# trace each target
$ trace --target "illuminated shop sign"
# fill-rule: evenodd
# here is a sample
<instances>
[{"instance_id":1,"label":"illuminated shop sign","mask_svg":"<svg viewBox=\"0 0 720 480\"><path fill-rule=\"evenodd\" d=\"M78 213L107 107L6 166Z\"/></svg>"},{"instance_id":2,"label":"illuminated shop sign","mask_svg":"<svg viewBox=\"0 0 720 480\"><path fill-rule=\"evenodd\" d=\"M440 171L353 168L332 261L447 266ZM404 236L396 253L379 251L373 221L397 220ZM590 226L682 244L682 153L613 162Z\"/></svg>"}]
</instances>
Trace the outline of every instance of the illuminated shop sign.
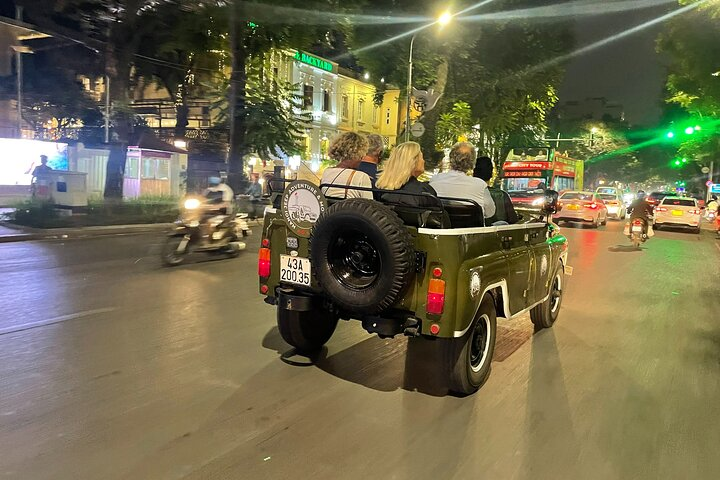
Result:
<instances>
[{"instance_id":1,"label":"illuminated shop sign","mask_svg":"<svg viewBox=\"0 0 720 480\"><path fill-rule=\"evenodd\" d=\"M330 72L334 70L334 64L320 58L303 52L297 51L294 56L295 60L308 65Z\"/></svg>"}]
</instances>

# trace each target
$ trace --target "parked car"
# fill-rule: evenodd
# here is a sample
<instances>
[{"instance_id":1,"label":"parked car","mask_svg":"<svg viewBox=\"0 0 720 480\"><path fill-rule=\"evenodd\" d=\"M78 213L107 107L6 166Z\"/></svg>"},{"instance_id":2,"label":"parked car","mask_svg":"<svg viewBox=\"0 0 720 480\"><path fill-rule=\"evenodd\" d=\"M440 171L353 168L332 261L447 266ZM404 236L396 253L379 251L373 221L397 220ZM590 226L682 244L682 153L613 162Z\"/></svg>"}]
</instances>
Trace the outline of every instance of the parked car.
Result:
<instances>
[{"instance_id":1,"label":"parked car","mask_svg":"<svg viewBox=\"0 0 720 480\"><path fill-rule=\"evenodd\" d=\"M558 210L554 217L554 221L558 223L563 222L589 222L595 229L600 225L606 225L608 218L608 210L605 204L598 194L592 192L582 191L569 191L560 196L558 206Z\"/></svg>"},{"instance_id":2,"label":"parked car","mask_svg":"<svg viewBox=\"0 0 720 480\"><path fill-rule=\"evenodd\" d=\"M623 199L622 193L615 189L615 193L609 193L595 192L600 197L607 207L608 215L614 219L621 220L625 218L627 213L627 208Z\"/></svg>"},{"instance_id":3,"label":"parked car","mask_svg":"<svg viewBox=\"0 0 720 480\"><path fill-rule=\"evenodd\" d=\"M533 214L527 213L511 226L484 226L482 210L476 203L442 198L443 205L420 210L367 199L326 199L318 186L300 180L288 184L283 195L275 199L273 208L267 210L258 262L259 290L268 304L275 306L279 333L286 342L300 352L317 351L331 338L339 319L359 319L367 332L385 338L401 335L424 338L443 351L442 360L431 366L447 379L450 390L464 394L474 393L489 375L496 337L496 318L513 318L529 312L531 321L540 329L552 326L560 311L568 251L567 241L549 220L557 205L557 193L548 191L542 207ZM287 198L300 189L312 193L303 197L310 210L322 212L316 220L293 218Z\"/></svg>"},{"instance_id":4,"label":"parked car","mask_svg":"<svg viewBox=\"0 0 720 480\"><path fill-rule=\"evenodd\" d=\"M655 209L654 226L658 229L664 226L684 227L691 228L694 233L700 233L701 210L696 199L689 197L666 196Z\"/></svg>"}]
</instances>

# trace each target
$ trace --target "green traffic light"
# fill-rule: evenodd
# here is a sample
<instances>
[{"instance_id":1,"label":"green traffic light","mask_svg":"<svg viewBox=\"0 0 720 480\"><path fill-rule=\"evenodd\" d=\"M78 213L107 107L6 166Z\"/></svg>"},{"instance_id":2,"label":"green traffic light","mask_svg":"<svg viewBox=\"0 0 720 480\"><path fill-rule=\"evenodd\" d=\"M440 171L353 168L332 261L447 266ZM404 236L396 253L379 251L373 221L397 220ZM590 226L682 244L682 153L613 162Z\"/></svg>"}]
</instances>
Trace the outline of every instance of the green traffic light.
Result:
<instances>
[{"instance_id":1,"label":"green traffic light","mask_svg":"<svg viewBox=\"0 0 720 480\"><path fill-rule=\"evenodd\" d=\"M687 158L683 158L682 161L682 163L687 163L688 159L687 161Z\"/></svg>"},{"instance_id":2,"label":"green traffic light","mask_svg":"<svg viewBox=\"0 0 720 480\"><path fill-rule=\"evenodd\" d=\"M695 131L696 130L692 127L688 127L685 129L685 133L688 135L690 135L694 133Z\"/></svg>"},{"instance_id":3,"label":"green traffic light","mask_svg":"<svg viewBox=\"0 0 720 480\"><path fill-rule=\"evenodd\" d=\"M681 161L679 160L677 160L673 163L677 166L680 166L681 165Z\"/></svg>"},{"instance_id":4,"label":"green traffic light","mask_svg":"<svg viewBox=\"0 0 720 480\"><path fill-rule=\"evenodd\" d=\"M671 132L667 132L666 137L669 138L674 138L675 135L674 132L670 131Z\"/></svg>"}]
</instances>

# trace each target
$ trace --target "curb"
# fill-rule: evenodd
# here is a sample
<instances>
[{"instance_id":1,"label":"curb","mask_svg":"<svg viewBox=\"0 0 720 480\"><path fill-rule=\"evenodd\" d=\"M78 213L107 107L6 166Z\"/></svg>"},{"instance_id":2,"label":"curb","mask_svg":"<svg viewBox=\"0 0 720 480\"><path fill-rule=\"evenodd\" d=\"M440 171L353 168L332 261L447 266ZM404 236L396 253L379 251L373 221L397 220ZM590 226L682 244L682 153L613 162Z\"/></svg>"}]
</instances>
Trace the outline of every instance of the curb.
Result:
<instances>
[{"instance_id":1,"label":"curb","mask_svg":"<svg viewBox=\"0 0 720 480\"><path fill-rule=\"evenodd\" d=\"M70 239L73 238L94 238L106 236L121 235L135 235L151 233L157 233L169 230L174 225L173 223L151 224L118 225L106 226L98 226L75 228L40 229L36 228L24 227L13 224L4 222L0 222L0 224L10 229L18 230L18 234L0 235L0 243L14 242L36 240Z\"/></svg>"}]
</instances>

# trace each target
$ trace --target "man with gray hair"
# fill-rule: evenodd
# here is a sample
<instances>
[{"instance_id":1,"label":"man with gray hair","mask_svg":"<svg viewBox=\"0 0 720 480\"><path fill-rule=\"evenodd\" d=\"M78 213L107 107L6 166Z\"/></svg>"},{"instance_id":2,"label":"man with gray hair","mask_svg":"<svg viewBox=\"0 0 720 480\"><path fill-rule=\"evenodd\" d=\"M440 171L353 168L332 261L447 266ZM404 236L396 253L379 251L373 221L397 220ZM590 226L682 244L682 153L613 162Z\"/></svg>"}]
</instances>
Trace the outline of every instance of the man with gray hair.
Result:
<instances>
[{"instance_id":1,"label":"man with gray hair","mask_svg":"<svg viewBox=\"0 0 720 480\"><path fill-rule=\"evenodd\" d=\"M436 191L438 196L472 200L482 207L485 219L495 215L496 207L493 201L486 182L479 178L467 175L475 166L476 152L475 146L467 142L458 142L452 148L449 154L450 171L437 174L430 180L430 184Z\"/></svg>"},{"instance_id":2,"label":"man with gray hair","mask_svg":"<svg viewBox=\"0 0 720 480\"><path fill-rule=\"evenodd\" d=\"M373 187L375 186L375 181L377 176L378 166L385 148L384 145L383 138L377 134L369 134L367 138L369 145L368 150L357 170L364 172L370 177Z\"/></svg>"}]
</instances>

